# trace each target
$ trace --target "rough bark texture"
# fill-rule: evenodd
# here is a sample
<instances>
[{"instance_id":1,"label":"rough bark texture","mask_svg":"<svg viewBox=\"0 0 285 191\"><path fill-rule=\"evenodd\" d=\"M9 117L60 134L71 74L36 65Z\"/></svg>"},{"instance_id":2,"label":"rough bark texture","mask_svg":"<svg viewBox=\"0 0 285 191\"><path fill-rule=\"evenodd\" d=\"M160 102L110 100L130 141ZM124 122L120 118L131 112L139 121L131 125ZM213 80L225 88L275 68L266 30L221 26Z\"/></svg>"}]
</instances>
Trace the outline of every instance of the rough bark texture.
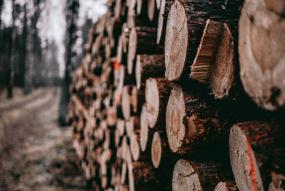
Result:
<instances>
[{"instance_id":1,"label":"rough bark texture","mask_svg":"<svg viewBox=\"0 0 285 191\"><path fill-rule=\"evenodd\" d=\"M215 187L218 182L227 178L228 174L224 171L222 166L218 164L210 163L198 163L187 160L181 159L175 164L172 181L172 190L175 191L186 191L191 190L195 191L204 190L214 190Z\"/></svg>"},{"instance_id":2,"label":"rough bark texture","mask_svg":"<svg viewBox=\"0 0 285 191\"><path fill-rule=\"evenodd\" d=\"M152 77L160 77L164 76L165 69L164 60L164 55L149 55L146 54L142 55L137 55L136 62L135 74L136 78L136 84L138 89L140 89L142 85L144 85L147 78Z\"/></svg>"}]
</instances>

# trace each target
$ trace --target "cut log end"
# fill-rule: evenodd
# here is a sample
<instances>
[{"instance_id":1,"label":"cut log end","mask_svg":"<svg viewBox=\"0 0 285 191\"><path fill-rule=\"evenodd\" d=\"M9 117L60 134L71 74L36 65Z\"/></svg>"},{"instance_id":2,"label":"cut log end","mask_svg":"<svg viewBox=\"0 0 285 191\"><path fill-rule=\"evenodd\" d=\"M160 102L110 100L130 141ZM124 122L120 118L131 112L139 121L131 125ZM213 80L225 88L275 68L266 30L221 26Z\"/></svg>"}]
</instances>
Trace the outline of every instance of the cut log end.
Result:
<instances>
[{"instance_id":1,"label":"cut log end","mask_svg":"<svg viewBox=\"0 0 285 191\"><path fill-rule=\"evenodd\" d=\"M126 86L123 88L122 99L122 109L123 115L126 120L130 118L130 113L131 113L130 109L131 105L130 101L129 88L130 87Z\"/></svg>"},{"instance_id":2,"label":"cut log end","mask_svg":"<svg viewBox=\"0 0 285 191\"><path fill-rule=\"evenodd\" d=\"M139 90L142 84L142 80L141 82L142 78L142 69L141 56L139 55L137 55L137 57L135 69L136 85Z\"/></svg>"},{"instance_id":3,"label":"cut log end","mask_svg":"<svg viewBox=\"0 0 285 191\"><path fill-rule=\"evenodd\" d=\"M129 42L128 50L127 67L128 74L132 74L133 70L133 67L136 55L137 45L137 33L135 28L133 28L130 33Z\"/></svg>"},{"instance_id":4,"label":"cut log end","mask_svg":"<svg viewBox=\"0 0 285 191\"><path fill-rule=\"evenodd\" d=\"M159 167L162 156L163 148L162 149L162 144L160 136L158 132L155 132L153 136L152 144L151 149L151 155L152 163L155 168L158 168Z\"/></svg>"},{"instance_id":5,"label":"cut log end","mask_svg":"<svg viewBox=\"0 0 285 191\"><path fill-rule=\"evenodd\" d=\"M173 173L172 184L172 190L175 191L187 191L191 190L194 191L203 190L200 183L198 175L195 171L191 165L189 161L185 160L181 159L183 160L179 160L175 165Z\"/></svg>"},{"instance_id":6,"label":"cut log end","mask_svg":"<svg viewBox=\"0 0 285 191\"><path fill-rule=\"evenodd\" d=\"M219 182L215 188L215 190L213 191L236 191L238 190L234 182Z\"/></svg>"},{"instance_id":7,"label":"cut log end","mask_svg":"<svg viewBox=\"0 0 285 191\"><path fill-rule=\"evenodd\" d=\"M148 17L150 21L152 21L154 17L155 13L155 8L156 4L155 6L156 0L148 0L148 5L147 3L148 8L147 6L148 13Z\"/></svg>"},{"instance_id":8,"label":"cut log end","mask_svg":"<svg viewBox=\"0 0 285 191\"><path fill-rule=\"evenodd\" d=\"M138 140L139 140L137 136L140 136L136 134L133 134L131 137L130 143L130 147L132 155L132 156L134 160L135 161L139 160L140 154L140 144Z\"/></svg>"},{"instance_id":9,"label":"cut log end","mask_svg":"<svg viewBox=\"0 0 285 191\"><path fill-rule=\"evenodd\" d=\"M165 65L166 67L165 76L168 80L173 81L179 79L183 71L186 59L187 54L188 40L188 36L187 19L184 7L182 5L179 1L176 1L171 7L168 17L166 30L165 45Z\"/></svg>"},{"instance_id":10,"label":"cut log end","mask_svg":"<svg viewBox=\"0 0 285 191\"><path fill-rule=\"evenodd\" d=\"M152 128L155 126L159 113L159 104L160 100L158 88L156 81L154 78L151 78L146 81L145 97L147 105L146 103L146 105L148 113L148 117L149 127Z\"/></svg>"},{"instance_id":11,"label":"cut log end","mask_svg":"<svg viewBox=\"0 0 285 191\"><path fill-rule=\"evenodd\" d=\"M241 79L246 92L247 92L260 107L270 110L274 110L285 106L285 84L283 83L285 79L284 73L285 73L285 27L285 18L275 13L279 1L281 3L279 8L284 9L284 1L280 0L276 0L276 4L269 0L265 1L267 6L261 1L246 1L243 7L240 20L239 21L239 52L241 75Z\"/></svg>"},{"instance_id":12,"label":"cut log end","mask_svg":"<svg viewBox=\"0 0 285 191\"><path fill-rule=\"evenodd\" d=\"M240 190L264 190L262 181L261 177L255 156L255 155L250 144L242 130L237 126L236 125L231 129L229 141L230 156L231 164L235 179L237 186Z\"/></svg>"},{"instance_id":13,"label":"cut log end","mask_svg":"<svg viewBox=\"0 0 285 191\"><path fill-rule=\"evenodd\" d=\"M140 143L141 149L143 152L146 151L148 139L149 139L149 128L147 116L147 110L145 104L142 108L141 114L140 117Z\"/></svg>"},{"instance_id":14,"label":"cut log end","mask_svg":"<svg viewBox=\"0 0 285 191\"><path fill-rule=\"evenodd\" d=\"M160 44L163 30L164 19L165 5L165 0L156 0L160 2L160 6L158 19L157 34L157 39L156 43L159 44Z\"/></svg>"},{"instance_id":15,"label":"cut log end","mask_svg":"<svg viewBox=\"0 0 285 191\"><path fill-rule=\"evenodd\" d=\"M216 22L211 20L207 20L206 24L200 44L195 58L191 68L190 78L198 81L202 83L209 83L215 97L221 99L227 96L233 84L234 76L234 49L233 38L231 32L228 27L226 23Z\"/></svg>"},{"instance_id":16,"label":"cut log end","mask_svg":"<svg viewBox=\"0 0 285 191\"><path fill-rule=\"evenodd\" d=\"M183 145L183 141L185 137L186 132L185 127L183 123L183 119L185 115L185 107L184 98L182 90L179 86L174 86L174 87L171 91L171 92L167 106L166 113L166 128L168 141L170 148L172 152L179 152L179 151Z\"/></svg>"}]
</instances>

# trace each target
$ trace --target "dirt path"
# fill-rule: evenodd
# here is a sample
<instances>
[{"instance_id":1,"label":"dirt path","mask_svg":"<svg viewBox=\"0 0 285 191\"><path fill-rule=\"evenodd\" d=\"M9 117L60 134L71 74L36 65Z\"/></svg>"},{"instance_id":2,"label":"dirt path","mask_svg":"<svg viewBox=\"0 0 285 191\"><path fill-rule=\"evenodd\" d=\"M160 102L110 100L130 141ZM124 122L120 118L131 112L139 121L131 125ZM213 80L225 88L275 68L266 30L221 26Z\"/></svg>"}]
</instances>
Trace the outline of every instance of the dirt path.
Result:
<instances>
[{"instance_id":1,"label":"dirt path","mask_svg":"<svg viewBox=\"0 0 285 191\"><path fill-rule=\"evenodd\" d=\"M85 186L85 182L82 177L78 166L76 157L72 148L71 137L71 128L59 128L56 123L58 110L59 92L55 89L50 88L36 92L28 97L21 100L19 104L15 104L16 101L10 103L0 104L0 191L78 191L83 191L88 190Z\"/></svg>"}]
</instances>

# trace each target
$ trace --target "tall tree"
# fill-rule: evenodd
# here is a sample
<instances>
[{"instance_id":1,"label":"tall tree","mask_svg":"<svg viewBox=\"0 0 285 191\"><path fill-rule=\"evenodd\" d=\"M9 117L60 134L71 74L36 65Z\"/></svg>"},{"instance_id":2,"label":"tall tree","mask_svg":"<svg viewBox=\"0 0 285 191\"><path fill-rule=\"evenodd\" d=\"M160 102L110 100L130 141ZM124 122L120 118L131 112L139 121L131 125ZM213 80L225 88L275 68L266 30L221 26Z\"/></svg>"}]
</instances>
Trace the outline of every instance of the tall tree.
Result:
<instances>
[{"instance_id":1,"label":"tall tree","mask_svg":"<svg viewBox=\"0 0 285 191\"><path fill-rule=\"evenodd\" d=\"M60 104L59 118L59 122L62 126L66 125L65 117L67 112L68 103L70 98L69 93L69 86L71 82L71 74L76 64L76 52L75 45L77 38L78 38L76 33L78 28L77 25L78 16L79 8L80 5L79 0L68 0L70 1L66 1L66 20L67 26L66 30L65 51L65 70L63 82L62 87L62 92Z\"/></svg>"}]
</instances>

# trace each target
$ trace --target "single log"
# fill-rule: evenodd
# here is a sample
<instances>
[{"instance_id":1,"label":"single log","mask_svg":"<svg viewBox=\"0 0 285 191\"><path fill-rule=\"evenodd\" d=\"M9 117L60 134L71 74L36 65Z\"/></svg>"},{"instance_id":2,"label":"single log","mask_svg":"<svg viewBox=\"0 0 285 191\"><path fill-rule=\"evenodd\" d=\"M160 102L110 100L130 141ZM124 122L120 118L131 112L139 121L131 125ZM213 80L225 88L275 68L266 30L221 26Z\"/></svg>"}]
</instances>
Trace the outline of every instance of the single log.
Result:
<instances>
[{"instance_id":1,"label":"single log","mask_svg":"<svg viewBox=\"0 0 285 191\"><path fill-rule=\"evenodd\" d=\"M284 121L277 121L274 120L270 121L255 121L240 123L233 126L230 133L229 143L230 155L230 159L236 183L239 190L253 190L257 191L262 190L268 190L269 186L277 188L273 190L285 189L283 182L285 174L285 151L284 147L285 143L284 138L285 131L284 126Z\"/></svg>"},{"instance_id":2,"label":"single log","mask_svg":"<svg viewBox=\"0 0 285 191\"><path fill-rule=\"evenodd\" d=\"M128 72L130 75L133 71L133 64L135 61L137 53L138 54L157 54L162 53L163 50L161 46L160 46L155 43L156 35L156 29L152 27L134 27L136 28L132 28L130 35L129 43L128 48L128 60L127 64Z\"/></svg>"},{"instance_id":3,"label":"single log","mask_svg":"<svg viewBox=\"0 0 285 191\"><path fill-rule=\"evenodd\" d=\"M148 18L151 22L154 18L155 14L157 10L156 9L156 0L147 0L147 4L148 8L147 6L148 14Z\"/></svg>"},{"instance_id":4,"label":"single log","mask_svg":"<svg viewBox=\"0 0 285 191\"><path fill-rule=\"evenodd\" d=\"M214 190L214 189L216 185L219 181L224 180L229 176L222 165L213 163L198 163L182 159L176 163L174 168L172 182L172 190L175 191L187 191L191 190L195 191L206 190Z\"/></svg>"},{"instance_id":5,"label":"single log","mask_svg":"<svg viewBox=\"0 0 285 191\"><path fill-rule=\"evenodd\" d=\"M135 131L137 132L133 132L133 133L130 137L130 148L132 155L132 157L134 161L138 161L141 155L140 142L140 140L139 131Z\"/></svg>"},{"instance_id":6,"label":"single log","mask_svg":"<svg viewBox=\"0 0 285 191\"><path fill-rule=\"evenodd\" d=\"M147 149L148 144L150 140L149 135L149 127L147 115L147 110L146 105L143 105L140 117L140 146L142 151L145 152Z\"/></svg>"},{"instance_id":7,"label":"single log","mask_svg":"<svg viewBox=\"0 0 285 191\"><path fill-rule=\"evenodd\" d=\"M195 150L195 147L204 145L204 144L213 140L217 141L226 137L227 128L227 123L222 123L219 118L218 114L219 114L217 106L214 106L214 103L207 101L193 92L188 92L190 93L183 92L179 85L177 85L172 88L167 106L166 113L166 129L168 141L170 148L172 152L182 154L192 152Z\"/></svg>"},{"instance_id":8,"label":"single log","mask_svg":"<svg viewBox=\"0 0 285 191\"><path fill-rule=\"evenodd\" d=\"M146 191L157 190L157 186L155 173L153 168L150 164L143 162L133 162L128 164L128 171L129 185L130 191Z\"/></svg>"},{"instance_id":9,"label":"single log","mask_svg":"<svg viewBox=\"0 0 285 191\"><path fill-rule=\"evenodd\" d=\"M191 66L196 54L198 46L202 36L203 30L205 27L207 19L212 19L216 21L221 21L229 23L229 25L234 30L236 29L239 16L239 8L242 2L241 0L237 0L226 3L222 1L211 0L203 1L188 0L190 1L176 1L171 7L168 17L167 22L165 42L165 60L166 70L165 77L171 81L176 81L182 79L187 79L189 76L189 66Z\"/></svg>"},{"instance_id":10,"label":"single log","mask_svg":"<svg viewBox=\"0 0 285 191\"><path fill-rule=\"evenodd\" d=\"M283 82L285 79L284 75L285 69L285 30L284 7L284 1L280 0L273 1L267 0L262 1L246 1L243 7L239 25L239 44L240 74L242 82L246 92L259 106L268 110L275 110L285 105L285 85Z\"/></svg>"},{"instance_id":11,"label":"single log","mask_svg":"<svg viewBox=\"0 0 285 191\"><path fill-rule=\"evenodd\" d=\"M157 41L156 39L157 44L161 44L163 42L164 44L166 28L166 23L167 19L170 9L171 5L175 2L171 0L160 0L160 5L158 16L157 33Z\"/></svg>"},{"instance_id":12,"label":"single log","mask_svg":"<svg viewBox=\"0 0 285 191\"><path fill-rule=\"evenodd\" d=\"M214 191L238 191L238 190L235 183L230 181L222 181L224 182L219 182L216 186Z\"/></svg>"},{"instance_id":13,"label":"single log","mask_svg":"<svg viewBox=\"0 0 285 191\"><path fill-rule=\"evenodd\" d=\"M138 89L140 89L142 85L143 83L144 85L145 80L150 77L162 77L164 74L165 70L164 59L164 55L137 55L136 62L135 74L136 78L136 84Z\"/></svg>"},{"instance_id":14,"label":"single log","mask_svg":"<svg viewBox=\"0 0 285 191\"><path fill-rule=\"evenodd\" d=\"M131 112L130 93L129 95L130 91L130 87L128 86L124 86L122 96L122 110L124 118L124 119L128 120L130 118Z\"/></svg>"},{"instance_id":15,"label":"single log","mask_svg":"<svg viewBox=\"0 0 285 191\"><path fill-rule=\"evenodd\" d=\"M156 129L164 129L165 127L166 112L166 108L171 89L173 85L173 84L166 79L164 78L150 78L146 80L145 96L146 104L149 127L152 128L156 127Z\"/></svg>"},{"instance_id":16,"label":"single log","mask_svg":"<svg viewBox=\"0 0 285 191\"><path fill-rule=\"evenodd\" d=\"M200 44L198 48L197 54L191 67L190 79L196 80L202 83L209 83L212 91L216 98L221 99L226 97L233 86L233 84L235 73L235 65L234 60L235 56L234 51L234 44L232 35L227 24L210 20L207 21Z\"/></svg>"},{"instance_id":17,"label":"single log","mask_svg":"<svg viewBox=\"0 0 285 191\"><path fill-rule=\"evenodd\" d=\"M164 134L156 131L153 136L151 148L151 157L152 163L155 168L159 168L163 160L164 164L165 163L171 164L171 160L170 156L172 156L174 158L176 158L172 155L169 154L171 153L167 142L162 138L166 138L161 136L160 134Z\"/></svg>"}]
</instances>

